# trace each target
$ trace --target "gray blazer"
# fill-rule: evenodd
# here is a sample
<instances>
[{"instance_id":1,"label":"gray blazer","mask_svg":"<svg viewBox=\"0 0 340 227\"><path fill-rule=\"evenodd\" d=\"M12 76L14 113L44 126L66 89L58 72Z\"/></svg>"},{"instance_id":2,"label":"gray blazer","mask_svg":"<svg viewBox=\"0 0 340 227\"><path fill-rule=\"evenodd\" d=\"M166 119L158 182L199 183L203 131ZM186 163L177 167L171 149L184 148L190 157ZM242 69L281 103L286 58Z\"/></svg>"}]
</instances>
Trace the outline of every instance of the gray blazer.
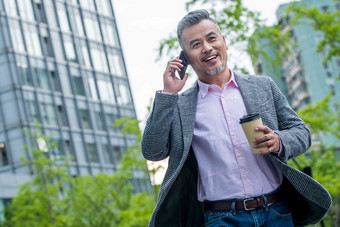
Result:
<instances>
[{"instance_id":1,"label":"gray blazer","mask_svg":"<svg viewBox=\"0 0 340 227\"><path fill-rule=\"evenodd\" d=\"M197 163L191 145L195 121L198 87L198 83L180 95L171 95L156 93L152 111L147 121L142 140L142 153L147 160L158 161L169 157L169 164L160 191L157 204L155 208L149 226L172 226L176 227L185 226L204 226L204 215L202 203L197 200ZM295 225L315 224L322 219L330 207L332 198L324 187L307 175L287 165L287 161L305 152L311 145L310 133L305 124L291 108L286 99L275 84L269 77L261 76L251 76L234 73L242 95L248 113L259 112L262 118L263 123L278 134L282 142L284 157L280 158L274 154L270 154L271 161L281 170L284 177L282 185L285 197L290 207Z\"/></svg>"}]
</instances>

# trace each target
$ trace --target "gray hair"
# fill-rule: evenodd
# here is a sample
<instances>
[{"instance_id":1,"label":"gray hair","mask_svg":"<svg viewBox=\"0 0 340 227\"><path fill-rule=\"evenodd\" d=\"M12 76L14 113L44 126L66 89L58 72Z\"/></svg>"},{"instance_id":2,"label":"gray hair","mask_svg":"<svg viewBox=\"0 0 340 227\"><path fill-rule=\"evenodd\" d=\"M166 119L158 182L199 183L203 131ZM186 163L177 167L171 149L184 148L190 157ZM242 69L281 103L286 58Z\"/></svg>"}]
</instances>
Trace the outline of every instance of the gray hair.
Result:
<instances>
[{"instance_id":1,"label":"gray hair","mask_svg":"<svg viewBox=\"0 0 340 227\"><path fill-rule=\"evenodd\" d=\"M182 34L184 29L193 25L197 24L203 20L203 19L207 19L213 22L217 25L216 21L211 17L210 16L207 10L201 9L199 10L191 11L184 17L182 19L178 24L177 29L177 36L181 47L183 48L182 45Z\"/></svg>"}]
</instances>

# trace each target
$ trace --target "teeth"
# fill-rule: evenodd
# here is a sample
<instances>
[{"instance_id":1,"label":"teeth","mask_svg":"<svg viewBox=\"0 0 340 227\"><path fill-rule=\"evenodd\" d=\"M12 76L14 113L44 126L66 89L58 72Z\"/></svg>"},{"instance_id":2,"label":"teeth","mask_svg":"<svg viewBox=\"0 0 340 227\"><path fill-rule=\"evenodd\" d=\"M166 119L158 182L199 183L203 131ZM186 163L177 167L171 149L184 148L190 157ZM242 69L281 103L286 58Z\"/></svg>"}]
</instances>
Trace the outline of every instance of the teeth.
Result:
<instances>
[{"instance_id":1,"label":"teeth","mask_svg":"<svg viewBox=\"0 0 340 227\"><path fill-rule=\"evenodd\" d=\"M208 61L214 58L216 58L216 56L212 56L204 60L207 61Z\"/></svg>"}]
</instances>

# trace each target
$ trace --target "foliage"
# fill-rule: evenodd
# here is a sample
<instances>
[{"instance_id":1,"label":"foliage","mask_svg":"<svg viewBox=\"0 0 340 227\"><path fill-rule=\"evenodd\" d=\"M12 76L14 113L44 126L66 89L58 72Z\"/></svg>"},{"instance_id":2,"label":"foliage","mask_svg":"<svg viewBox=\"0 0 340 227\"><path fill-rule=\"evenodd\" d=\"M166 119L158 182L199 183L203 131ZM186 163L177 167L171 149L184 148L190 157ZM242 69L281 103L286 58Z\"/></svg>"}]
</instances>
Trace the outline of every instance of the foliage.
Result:
<instances>
[{"instance_id":1,"label":"foliage","mask_svg":"<svg viewBox=\"0 0 340 227\"><path fill-rule=\"evenodd\" d=\"M122 132L129 134L137 138L134 144L132 144L122 158L116 171L111 175L101 173L94 176L80 176L76 178L71 178L67 170L67 165L60 165L52 158L48 157L49 151L56 144L51 144L51 140L48 136L42 135L39 127L37 127L37 134L34 135L34 141L39 141L44 140L45 144L39 148L33 148L33 160L23 159L23 164L28 165L32 165L35 175L34 180L21 186L17 195L13 198L12 202L6 209L6 219L3 225L8 227L61 226L101 226L105 227L114 226L147 226L151 216L153 208L155 204L153 195L149 192L141 192L137 193L133 185L133 179L143 177L144 181L148 177L146 165L145 161L140 157L140 147L139 143L141 138L137 120L127 118L123 118L115 123L115 127L121 127Z\"/></svg>"},{"instance_id":2,"label":"foliage","mask_svg":"<svg viewBox=\"0 0 340 227\"><path fill-rule=\"evenodd\" d=\"M340 168L340 164L339 157L337 157L337 152L332 145L324 144L317 141L313 141L314 144L306 155L301 155L297 157L292 161L289 162L289 164L301 170L306 167L312 167L312 174L313 178L323 185L330 193L333 200L333 204L330 211L326 216L324 220L330 226L340 226L340 221L338 218L340 214L340 174L339 176ZM340 125L340 110L336 113L332 111L330 104L331 102L331 93L321 101L313 105L311 104L299 111L299 115L307 124L311 131L312 135L323 135L334 136L340 139L340 133L339 129Z\"/></svg>"},{"instance_id":3,"label":"foliage","mask_svg":"<svg viewBox=\"0 0 340 227\"><path fill-rule=\"evenodd\" d=\"M336 56L340 56L340 11L338 10L331 12L332 11L321 12L315 7L308 8L305 4L301 4L301 2L296 2L290 5L287 9L287 15L293 15L292 19L289 21L293 24L306 23L311 23L315 31L321 31L324 35L323 39L319 42L317 48L317 52L321 52L323 51L328 52L327 56L325 57L324 62L331 60L331 58ZM339 0L336 1L339 5L340 4ZM302 20L304 19L308 18L308 20Z\"/></svg>"}]
</instances>

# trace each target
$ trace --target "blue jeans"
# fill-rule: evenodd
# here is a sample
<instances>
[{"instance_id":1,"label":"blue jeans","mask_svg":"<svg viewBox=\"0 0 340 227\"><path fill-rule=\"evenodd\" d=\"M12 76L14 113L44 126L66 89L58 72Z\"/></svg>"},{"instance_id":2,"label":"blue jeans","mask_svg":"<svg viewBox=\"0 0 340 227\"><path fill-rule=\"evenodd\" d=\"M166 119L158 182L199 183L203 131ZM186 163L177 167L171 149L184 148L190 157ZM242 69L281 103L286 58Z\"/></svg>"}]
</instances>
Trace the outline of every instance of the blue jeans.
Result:
<instances>
[{"instance_id":1,"label":"blue jeans","mask_svg":"<svg viewBox=\"0 0 340 227\"><path fill-rule=\"evenodd\" d=\"M292 216L289 207L285 201L280 201L270 205L267 210L265 207L254 210L248 211L244 210L216 211L205 211L204 217L205 219L205 226L208 227L245 227L252 227L250 226L258 227L262 226L275 227L294 227L292 220Z\"/></svg>"}]
</instances>

